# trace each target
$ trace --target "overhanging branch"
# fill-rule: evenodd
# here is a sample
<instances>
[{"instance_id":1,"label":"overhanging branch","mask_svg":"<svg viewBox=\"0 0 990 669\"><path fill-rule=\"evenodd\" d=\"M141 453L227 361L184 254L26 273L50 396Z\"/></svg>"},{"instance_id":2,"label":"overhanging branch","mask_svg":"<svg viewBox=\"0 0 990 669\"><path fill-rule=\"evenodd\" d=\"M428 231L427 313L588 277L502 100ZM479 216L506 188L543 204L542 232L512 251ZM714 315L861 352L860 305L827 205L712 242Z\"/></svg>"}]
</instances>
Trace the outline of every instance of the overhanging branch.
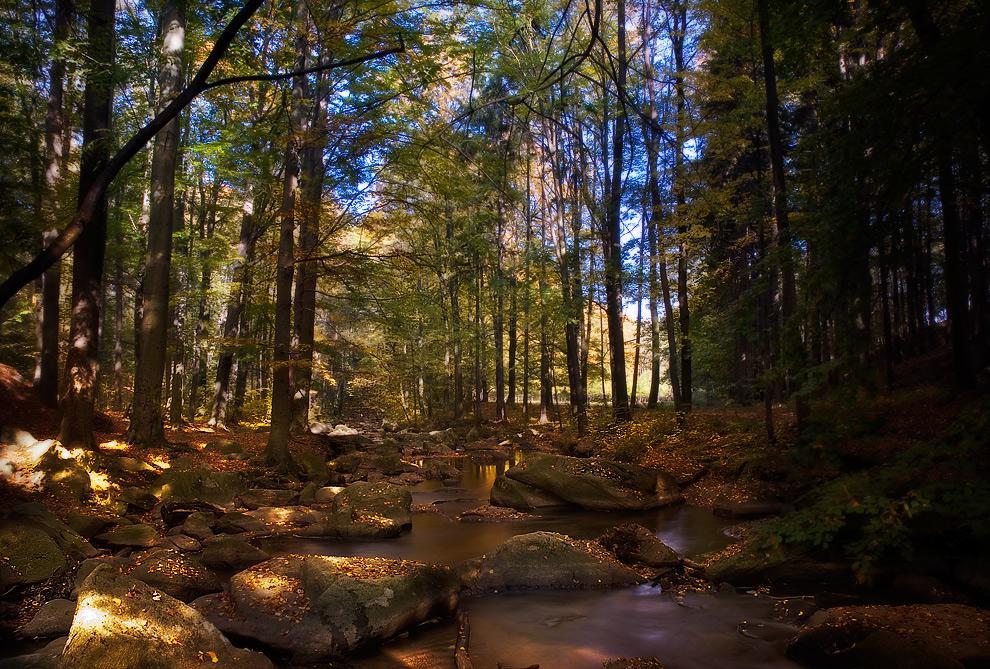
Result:
<instances>
[{"instance_id":1,"label":"overhanging branch","mask_svg":"<svg viewBox=\"0 0 990 669\"><path fill-rule=\"evenodd\" d=\"M208 78L224 55L238 32L265 0L247 0L241 9L226 25L209 54L189 84L158 114L135 134L111 159L103 170L98 174L89 190L85 193L73 218L54 240L28 264L12 273L0 286L0 308L6 305L13 296L62 257L75 242L91 220L98 205L112 182L127 163L163 128L199 95L208 89L237 81L275 81L322 70L344 67L365 62L406 50L400 35L399 46L348 60L325 64L304 71L223 79L208 83Z\"/></svg>"}]
</instances>

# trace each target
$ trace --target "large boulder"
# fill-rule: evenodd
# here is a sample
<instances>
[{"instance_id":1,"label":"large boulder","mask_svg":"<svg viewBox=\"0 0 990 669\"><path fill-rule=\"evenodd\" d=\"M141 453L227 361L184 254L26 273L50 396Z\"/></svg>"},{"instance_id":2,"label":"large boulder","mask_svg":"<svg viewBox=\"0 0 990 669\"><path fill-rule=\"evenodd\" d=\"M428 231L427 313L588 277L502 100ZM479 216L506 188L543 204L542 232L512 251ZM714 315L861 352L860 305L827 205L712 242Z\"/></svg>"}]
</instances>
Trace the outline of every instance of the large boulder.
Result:
<instances>
[{"instance_id":1,"label":"large boulder","mask_svg":"<svg viewBox=\"0 0 990 669\"><path fill-rule=\"evenodd\" d=\"M151 555L134 560L134 566L130 571L130 575L152 586L160 589L176 599L187 602L206 594L221 591L221 585L215 574L198 561L175 550L162 550Z\"/></svg>"},{"instance_id":2,"label":"large boulder","mask_svg":"<svg viewBox=\"0 0 990 669\"><path fill-rule=\"evenodd\" d=\"M957 604L930 604L899 606L854 606L826 609L813 614L804 629L787 644L786 653L800 662L820 666L884 666L936 668L990 666L990 611Z\"/></svg>"},{"instance_id":3,"label":"large boulder","mask_svg":"<svg viewBox=\"0 0 990 669\"><path fill-rule=\"evenodd\" d=\"M87 469L72 456L63 458L61 453L62 449L56 447L48 450L39 460L35 470L42 473L42 485L52 493L57 498L68 501L81 502L92 493L91 477Z\"/></svg>"},{"instance_id":4,"label":"large boulder","mask_svg":"<svg viewBox=\"0 0 990 669\"><path fill-rule=\"evenodd\" d=\"M534 452L527 455L524 461L506 471L505 477L551 493L568 502L586 509L601 510L648 510L683 501L683 496L673 478L659 471L635 465L592 458L580 458Z\"/></svg>"},{"instance_id":5,"label":"large boulder","mask_svg":"<svg viewBox=\"0 0 990 669\"><path fill-rule=\"evenodd\" d=\"M156 529L150 525L140 524L121 526L98 535L94 539L114 547L126 547L124 546L147 548L155 545L159 541L160 537Z\"/></svg>"},{"instance_id":6,"label":"large boulder","mask_svg":"<svg viewBox=\"0 0 990 669\"><path fill-rule=\"evenodd\" d=\"M274 666L265 656L250 651L237 649L211 624L192 608L141 581L102 565L92 572L83 584L69 637L59 663L61 669L92 669L111 668L172 669L176 667L216 666L243 669L268 669Z\"/></svg>"},{"instance_id":7,"label":"large boulder","mask_svg":"<svg viewBox=\"0 0 990 669\"><path fill-rule=\"evenodd\" d=\"M132 486L123 489L118 496L118 500L136 508L142 512L151 510L159 500L154 495L139 487Z\"/></svg>"},{"instance_id":8,"label":"large boulder","mask_svg":"<svg viewBox=\"0 0 990 669\"><path fill-rule=\"evenodd\" d=\"M310 451L305 451L294 455L295 462L301 467L304 478L308 481L325 482L329 480L330 476L330 470L324 457L318 453Z\"/></svg>"},{"instance_id":9,"label":"large boulder","mask_svg":"<svg viewBox=\"0 0 990 669\"><path fill-rule=\"evenodd\" d=\"M644 580L596 543L576 540L562 534L541 531L512 537L481 558L462 565L461 571L466 587L475 591L500 590L506 589L602 587L637 584Z\"/></svg>"},{"instance_id":10,"label":"large boulder","mask_svg":"<svg viewBox=\"0 0 990 669\"><path fill-rule=\"evenodd\" d=\"M519 509L532 509L564 505L568 505L567 501L553 493L501 475L494 480L490 493L491 505Z\"/></svg>"},{"instance_id":11,"label":"large boulder","mask_svg":"<svg viewBox=\"0 0 990 669\"><path fill-rule=\"evenodd\" d=\"M377 558L351 558L324 556L288 556L275 558L232 576L229 594L205 596L193 604L209 620L226 633L252 639L291 654L295 663L317 663L349 653L366 644L380 642L428 619L453 612L457 606L459 582L448 567Z\"/></svg>"},{"instance_id":12,"label":"large boulder","mask_svg":"<svg viewBox=\"0 0 990 669\"><path fill-rule=\"evenodd\" d=\"M372 483L362 481L353 483L333 497L333 514L348 512L353 519L368 517L388 518L400 526L411 526L411 494L406 488L386 483Z\"/></svg>"},{"instance_id":13,"label":"large boulder","mask_svg":"<svg viewBox=\"0 0 990 669\"><path fill-rule=\"evenodd\" d=\"M404 528L392 519L376 515L352 515L351 510L345 507L342 511L325 515L323 519L311 525L292 531L295 536L318 538L341 538L365 540L371 541L389 539L400 535Z\"/></svg>"},{"instance_id":14,"label":"large boulder","mask_svg":"<svg viewBox=\"0 0 990 669\"><path fill-rule=\"evenodd\" d=\"M43 604L29 622L18 631L19 635L26 638L49 638L67 635L70 630L76 607L76 603L66 599L54 599Z\"/></svg>"},{"instance_id":15,"label":"large boulder","mask_svg":"<svg viewBox=\"0 0 990 669\"><path fill-rule=\"evenodd\" d=\"M237 497L247 489L247 484L242 474L238 472L223 472L200 469L185 471L177 471L169 469L151 485L150 492L159 497L164 502L186 502L199 501L230 508Z\"/></svg>"},{"instance_id":16,"label":"large boulder","mask_svg":"<svg viewBox=\"0 0 990 669\"><path fill-rule=\"evenodd\" d=\"M10 587L39 583L64 572L73 563L96 555L97 551L82 537L39 503L29 502L17 505L8 517L0 520L0 591L5 591Z\"/></svg>"},{"instance_id":17,"label":"large boulder","mask_svg":"<svg viewBox=\"0 0 990 669\"><path fill-rule=\"evenodd\" d=\"M213 538L206 542L201 558L202 563L213 569L243 569L265 561L270 557L266 552L250 544L245 540L235 536L228 536L224 535Z\"/></svg>"}]
</instances>

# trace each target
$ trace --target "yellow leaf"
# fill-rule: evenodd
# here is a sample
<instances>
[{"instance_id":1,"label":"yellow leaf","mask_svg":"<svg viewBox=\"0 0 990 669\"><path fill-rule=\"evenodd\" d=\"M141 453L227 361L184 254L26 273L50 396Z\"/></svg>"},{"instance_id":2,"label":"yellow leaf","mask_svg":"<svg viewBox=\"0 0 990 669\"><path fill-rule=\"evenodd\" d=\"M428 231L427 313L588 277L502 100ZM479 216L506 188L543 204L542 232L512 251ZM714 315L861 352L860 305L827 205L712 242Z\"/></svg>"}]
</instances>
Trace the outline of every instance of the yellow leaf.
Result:
<instances>
[{"instance_id":1,"label":"yellow leaf","mask_svg":"<svg viewBox=\"0 0 990 669\"><path fill-rule=\"evenodd\" d=\"M213 663L218 663L218 657L215 652L211 651L207 651Z\"/></svg>"}]
</instances>

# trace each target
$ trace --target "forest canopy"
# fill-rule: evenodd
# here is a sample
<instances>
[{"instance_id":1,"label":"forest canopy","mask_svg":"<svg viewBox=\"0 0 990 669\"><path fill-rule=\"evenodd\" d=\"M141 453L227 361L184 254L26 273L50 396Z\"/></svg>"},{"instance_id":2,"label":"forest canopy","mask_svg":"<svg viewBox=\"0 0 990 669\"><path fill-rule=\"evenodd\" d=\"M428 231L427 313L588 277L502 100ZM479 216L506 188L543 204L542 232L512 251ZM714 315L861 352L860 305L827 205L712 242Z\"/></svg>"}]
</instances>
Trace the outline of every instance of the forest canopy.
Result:
<instances>
[{"instance_id":1,"label":"forest canopy","mask_svg":"<svg viewBox=\"0 0 990 669\"><path fill-rule=\"evenodd\" d=\"M351 401L407 423L505 420L513 409L540 421L565 420L586 432L588 403L608 405L619 422L635 407L669 401L682 413L701 400L763 405L772 442L774 406L793 405L800 439L812 439L816 404L897 385L896 364L950 350L945 370L958 389L972 388L987 361L990 327L987 238L990 12L983 2L783 2L767 0L404 2L199 3L188 0L3 1L0 75L0 272L11 289L0 313L1 358L31 379L41 400L60 409L60 442L92 448L94 412L128 410L132 443L163 443L163 424L205 421L218 428L270 420L268 461L286 465L288 434L339 418ZM27 265L48 246L48 260Z\"/></svg>"}]
</instances>

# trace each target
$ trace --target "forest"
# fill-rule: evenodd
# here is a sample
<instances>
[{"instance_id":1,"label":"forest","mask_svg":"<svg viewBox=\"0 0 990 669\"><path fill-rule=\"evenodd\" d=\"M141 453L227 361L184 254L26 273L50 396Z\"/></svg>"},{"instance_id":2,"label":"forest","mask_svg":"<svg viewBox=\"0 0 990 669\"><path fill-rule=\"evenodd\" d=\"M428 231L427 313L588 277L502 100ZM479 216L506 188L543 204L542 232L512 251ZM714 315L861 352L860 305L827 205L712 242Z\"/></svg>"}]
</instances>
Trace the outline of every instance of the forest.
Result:
<instances>
[{"instance_id":1,"label":"forest","mask_svg":"<svg viewBox=\"0 0 990 669\"><path fill-rule=\"evenodd\" d=\"M703 462L682 488L764 457L779 462L772 518L754 531L760 544L846 560L854 581L872 586L927 544L935 525L950 554L980 560L990 554L987 368L990 363L990 48L990 8L978 1L807 0L578 0L203 2L192 0L2 0L0 43L0 358L10 383L30 388L30 403L19 405L6 390L1 425L52 438L93 472L116 471L104 438L140 454L183 455L195 430L255 441L251 462L285 483L305 481L310 443L341 453L350 424L399 433L459 430L460 439L523 438L564 453L664 469L664 462ZM7 466L2 493L20 500L15 465ZM763 496L732 490L730 502L765 502ZM716 504L710 490L688 501ZM794 468L815 472L798 486Z\"/></svg>"}]
</instances>

